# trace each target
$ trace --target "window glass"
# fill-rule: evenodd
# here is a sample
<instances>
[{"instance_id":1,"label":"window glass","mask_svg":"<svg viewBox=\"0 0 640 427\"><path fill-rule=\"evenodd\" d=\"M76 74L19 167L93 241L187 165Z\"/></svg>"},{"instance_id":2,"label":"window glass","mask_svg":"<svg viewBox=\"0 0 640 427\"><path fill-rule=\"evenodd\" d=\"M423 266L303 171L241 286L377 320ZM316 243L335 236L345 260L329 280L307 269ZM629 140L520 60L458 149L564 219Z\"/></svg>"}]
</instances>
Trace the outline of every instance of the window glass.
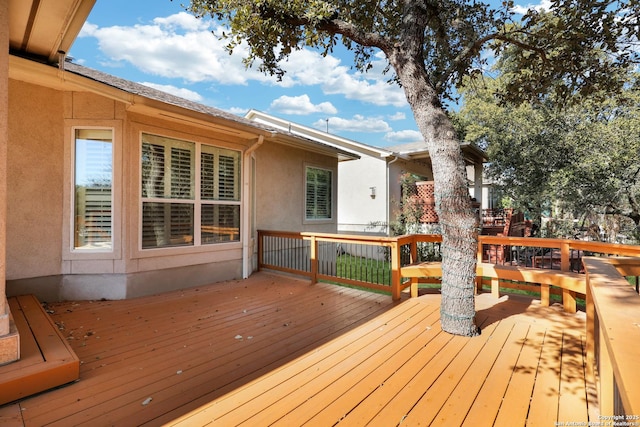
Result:
<instances>
[{"instance_id":1,"label":"window glass","mask_svg":"<svg viewBox=\"0 0 640 427\"><path fill-rule=\"evenodd\" d=\"M193 245L194 215L194 207L192 204L160 203L148 202L143 204L142 239L142 249L175 246L188 246Z\"/></svg>"},{"instance_id":2,"label":"window glass","mask_svg":"<svg viewBox=\"0 0 640 427\"><path fill-rule=\"evenodd\" d=\"M113 227L112 218L112 212L113 200L112 196L113 176L113 131L109 129L75 129L74 160L74 250L113 250L112 232Z\"/></svg>"},{"instance_id":3,"label":"window glass","mask_svg":"<svg viewBox=\"0 0 640 427\"><path fill-rule=\"evenodd\" d=\"M240 201L239 180L240 172L239 168L240 160L240 153L235 151L229 150L203 145L201 152L201 198L204 200L221 200Z\"/></svg>"},{"instance_id":4,"label":"window glass","mask_svg":"<svg viewBox=\"0 0 640 427\"><path fill-rule=\"evenodd\" d=\"M240 152L211 146L147 134L143 134L141 163L142 173L142 249L178 246L191 246L240 241ZM195 166L195 158L200 158L199 165Z\"/></svg>"},{"instance_id":5,"label":"window glass","mask_svg":"<svg viewBox=\"0 0 640 427\"><path fill-rule=\"evenodd\" d=\"M332 171L330 170L312 167L306 167L306 219L332 219Z\"/></svg>"},{"instance_id":6,"label":"window glass","mask_svg":"<svg viewBox=\"0 0 640 427\"><path fill-rule=\"evenodd\" d=\"M202 213L201 238L203 244L235 241L239 241L240 223L240 206L236 205L216 205L202 205Z\"/></svg>"},{"instance_id":7,"label":"window glass","mask_svg":"<svg viewBox=\"0 0 640 427\"><path fill-rule=\"evenodd\" d=\"M195 144L178 140L151 135L143 134L142 143L142 191L143 197L154 198L179 199L193 199L195 184L195 170L194 166L195 150Z\"/></svg>"}]
</instances>

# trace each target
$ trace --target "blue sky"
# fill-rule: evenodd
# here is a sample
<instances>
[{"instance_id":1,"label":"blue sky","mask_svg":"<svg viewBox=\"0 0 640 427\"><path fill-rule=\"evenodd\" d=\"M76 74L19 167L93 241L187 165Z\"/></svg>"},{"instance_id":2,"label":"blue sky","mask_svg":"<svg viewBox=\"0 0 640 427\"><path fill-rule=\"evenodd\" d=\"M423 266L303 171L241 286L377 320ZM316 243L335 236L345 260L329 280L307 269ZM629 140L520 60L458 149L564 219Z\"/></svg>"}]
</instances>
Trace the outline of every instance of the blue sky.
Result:
<instances>
[{"instance_id":1,"label":"blue sky","mask_svg":"<svg viewBox=\"0 0 640 427\"><path fill-rule=\"evenodd\" d=\"M282 82L252 69L246 69L242 63L243 52L240 48L231 56L224 49L224 42L217 39L211 32L220 33L220 27L213 21L196 19L184 11L180 1L158 0L98 0L69 53L75 62L110 74L153 87L198 102L243 116L251 108L304 125L329 132L367 144L382 147L422 140L402 91L398 86L387 84L388 77L382 74L384 63L382 57L368 73L363 74L352 68L352 56L339 48L331 55L324 58L315 51L303 50L292 54L284 68L287 72Z\"/></svg>"}]
</instances>

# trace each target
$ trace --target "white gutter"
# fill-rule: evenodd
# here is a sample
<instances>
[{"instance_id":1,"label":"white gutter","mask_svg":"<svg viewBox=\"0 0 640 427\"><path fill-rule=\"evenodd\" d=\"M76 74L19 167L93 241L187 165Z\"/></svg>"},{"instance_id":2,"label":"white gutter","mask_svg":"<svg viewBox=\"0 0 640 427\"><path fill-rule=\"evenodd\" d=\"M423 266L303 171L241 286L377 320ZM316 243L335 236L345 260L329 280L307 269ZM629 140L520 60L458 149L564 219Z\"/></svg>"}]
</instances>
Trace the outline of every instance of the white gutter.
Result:
<instances>
[{"instance_id":1,"label":"white gutter","mask_svg":"<svg viewBox=\"0 0 640 427\"><path fill-rule=\"evenodd\" d=\"M244 280L251 275L253 245L251 241L252 239L252 231L250 228L252 211L251 210L252 202L251 198L253 193L251 187L252 172L251 167L251 159L253 152L263 144L264 140L264 136L260 135L255 143L246 149L243 154L243 177L242 216L241 228L243 237L242 238L243 243L242 248L242 276Z\"/></svg>"},{"instance_id":2,"label":"white gutter","mask_svg":"<svg viewBox=\"0 0 640 427\"><path fill-rule=\"evenodd\" d=\"M400 159L399 155L394 154L395 159L387 163L386 172L386 215L387 231L387 235L390 235L391 230L390 219L390 209L391 211L390 202L390 166L398 160Z\"/></svg>"}]
</instances>

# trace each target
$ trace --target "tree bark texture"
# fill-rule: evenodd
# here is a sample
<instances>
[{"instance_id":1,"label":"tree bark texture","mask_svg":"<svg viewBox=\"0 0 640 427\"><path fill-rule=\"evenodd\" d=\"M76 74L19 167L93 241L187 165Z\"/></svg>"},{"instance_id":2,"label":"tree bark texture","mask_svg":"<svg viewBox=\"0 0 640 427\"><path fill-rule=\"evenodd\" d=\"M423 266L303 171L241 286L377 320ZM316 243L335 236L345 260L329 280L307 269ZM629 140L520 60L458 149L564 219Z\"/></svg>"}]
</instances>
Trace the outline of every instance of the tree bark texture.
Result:
<instances>
[{"instance_id":1,"label":"tree bark texture","mask_svg":"<svg viewBox=\"0 0 640 427\"><path fill-rule=\"evenodd\" d=\"M475 293L476 259L478 240L478 228L477 219L472 209L468 188L465 165L460 146L454 127L441 105L435 89L430 83L421 63L397 49L394 54L388 56L396 72L415 117L416 122L425 140L430 156L433 170L436 207L442 232L442 280L441 325L443 330L451 334L467 336L475 336L480 332L475 324Z\"/></svg>"}]
</instances>

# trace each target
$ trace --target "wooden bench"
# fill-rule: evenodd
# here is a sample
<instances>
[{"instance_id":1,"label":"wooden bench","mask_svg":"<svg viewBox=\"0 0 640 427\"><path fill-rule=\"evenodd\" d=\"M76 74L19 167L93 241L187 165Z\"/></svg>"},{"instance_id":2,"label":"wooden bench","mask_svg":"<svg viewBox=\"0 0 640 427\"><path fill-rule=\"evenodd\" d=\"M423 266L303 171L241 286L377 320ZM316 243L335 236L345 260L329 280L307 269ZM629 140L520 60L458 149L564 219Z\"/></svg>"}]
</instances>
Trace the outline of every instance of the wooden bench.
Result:
<instances>
[{"instance_id":1,"label":"wooden bench","mask_svg":"<svg viewBox=\"0 0 640 427\"><path fill-rule=\"evenodd\" d=\"M45 311L35 296L29 295L7 298L19 334L20 346L20 360L0 366L0 405L75 381L80 377L80 362L67 340L62 334L57 326Z\"/></svg>"},{"instance_id":2,"label":"wooden bench","mask_svg":"<svg viewBox=\"0 0 640 427\"><path fill-rule=\"evenodd\" d=\"M499 298L499 288L500 280L507 280L538 284L540 285L541 303L545 306L550 305L550 286L554 286L562 289L563 304L566 312L575 313L576 309L576 294L586 295L585 277L583 274L538 268L530 268L507 265L497 265L489 263L477 263L477 287L480 291L482 277L490 277L492 294ZM434 278L441 278L442 274L441 262L422 262L401 267L401 276L410 279L410 297L418 296L418 283L434 283Z\"/></svg>"}]
</instances>

